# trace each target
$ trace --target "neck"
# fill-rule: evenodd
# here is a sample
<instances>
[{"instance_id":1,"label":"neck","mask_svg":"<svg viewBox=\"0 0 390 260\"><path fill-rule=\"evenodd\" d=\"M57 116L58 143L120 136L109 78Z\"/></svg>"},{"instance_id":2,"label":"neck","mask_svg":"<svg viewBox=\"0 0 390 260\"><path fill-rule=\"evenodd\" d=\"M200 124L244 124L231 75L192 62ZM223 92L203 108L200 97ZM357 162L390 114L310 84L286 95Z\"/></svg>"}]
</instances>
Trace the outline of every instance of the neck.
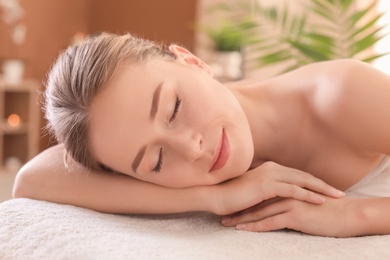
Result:
<instances>
[{"instance_id":1,"label":"neck","mask_svg":"<svg viewBox=\"0 0 390 260\"><path fill-rule=\"evenodd\" d=\"M242 107L248 119L251 130L254 146L254 157L250 168L254 168L266 161L273 161L282 164L288 164L287 159L292 158L291 154L295 152L296 142L296 137L297 123L299 120L290 108L290 97L286 98L285 94L280 94L276 86L272 86L267 82L238 82L234 85L230 85L231 89L236 96Z\"/></svg>"}]
</instances>

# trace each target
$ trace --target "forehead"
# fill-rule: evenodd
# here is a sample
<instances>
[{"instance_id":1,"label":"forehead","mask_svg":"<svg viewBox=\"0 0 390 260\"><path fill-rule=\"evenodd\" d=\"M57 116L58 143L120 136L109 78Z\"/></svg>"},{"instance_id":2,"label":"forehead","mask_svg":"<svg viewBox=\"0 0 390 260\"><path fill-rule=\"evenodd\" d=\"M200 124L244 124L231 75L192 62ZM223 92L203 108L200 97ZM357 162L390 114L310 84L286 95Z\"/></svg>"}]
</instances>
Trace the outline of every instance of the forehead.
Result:
<instances>
[{"instance_id":1,"label":"forehead","mask_svg":"<svg viewBox=\"0 0 390 260\"><path fill-rule=\"evenodd\" d=\"M107 115L114 117L118 114L126 113L130 109L138 106L138 101L148 99L152 90L155 81L153 76L147 73L144 65L125 65L117 70L112 78L99 92L93 101L90 108L91 122L94 122L95 117L99 117L102 115Z\"/></svg>"}]
</instances>

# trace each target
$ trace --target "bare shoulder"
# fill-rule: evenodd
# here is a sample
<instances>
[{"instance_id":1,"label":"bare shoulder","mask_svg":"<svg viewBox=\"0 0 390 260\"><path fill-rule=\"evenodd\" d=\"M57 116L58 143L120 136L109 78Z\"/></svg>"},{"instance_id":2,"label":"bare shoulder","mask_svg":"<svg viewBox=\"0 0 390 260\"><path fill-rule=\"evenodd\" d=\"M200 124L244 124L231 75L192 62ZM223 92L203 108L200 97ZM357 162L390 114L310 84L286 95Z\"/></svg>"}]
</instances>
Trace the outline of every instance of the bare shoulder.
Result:
<instances>
[{"instance_id":1,"label":"bare shoulder","mask_svg":"<svg viewBox=\"0 0 390 260\"><path fill-rule=\"evenodd\" d=\"M49 148L37 155L22 167L17 174L13 189L13 197L34 197L38 194L41 194L43 190L50 186L52 189L56 189L56 184L71 172L65 165L64 161L65 149L61 143L57 145ZM79 172L81 173L86 171L84 168L84 171L80 165L76 171L72 168L72 172Z\"/></svg>"},{"instance_id":2,"label":"bare shoulder","mask_svg":"<svg viewBox=\"0 0 390 260\"><path fill-rule=\"evenodd\" d=\"M31 173L41 171L45 169L53 167L54 165L57 167L62 164L64 169L65 168L64 163L64 157L65 149L63 145L64 144L58 144L45 150L36 156L28 162L22 167L18 173L18 175Z\"/></svg>"},{"instance_id":3,"label":"bare shoulder","mask_svg":"<svg viewBox=\"0 0 390 260\"><path fill-rule=\"evenodd\" d=\"M327 62L317 64L316 69L321 71L316 76L312 91L308 95L308 102L314 113L322 123L351 145L360 149L374 152L390 154L390 111L390 77L384 73L365 63L353 60L339 60L335 61Z\"/></svg>"}]
</instances>

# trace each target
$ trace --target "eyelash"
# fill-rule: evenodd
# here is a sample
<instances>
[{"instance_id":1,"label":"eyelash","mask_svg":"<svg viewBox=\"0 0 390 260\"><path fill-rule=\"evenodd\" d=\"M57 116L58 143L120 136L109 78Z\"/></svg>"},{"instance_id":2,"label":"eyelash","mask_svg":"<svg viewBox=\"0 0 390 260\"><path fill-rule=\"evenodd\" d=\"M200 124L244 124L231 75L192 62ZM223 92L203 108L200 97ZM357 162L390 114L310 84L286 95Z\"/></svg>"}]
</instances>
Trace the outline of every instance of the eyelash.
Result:
<instances>
[{"instance_id":1,"label":"eyelash","mask_svg":"<svg viewBox=\"0 0 390 260\"><path fill-rule=\"evenodd\" d=\"M169 118L169 123L172 123L176 118L178 112L181 106L182 102L182 100L177 95L176 100L174 110L170 119ZM158 161L156 165L153 170L155 173L159 173L161 170L163 162L163 157L162 148L160 148L159 157Z\"/></svg>"},{"instance_id":2,"label":"eyelash","mask_svg":"<svg viewBox=\"0 0 390 260\"><path fill-rule=\"evenodd\" d=\"M159 158L157 163L153 170L155 173L159 173L161 171L162 163L163 163L162 158L163 160L162 153L162 148L161 146L159 153Z\"/></svg>"},{"instance_id":3,"label":"eyelash","mask_svg":"<svg viewBox=\"0 0 390 260\"><path fill-rule=\"evenodd\" d=\"M182 102L180 98L179 97L178 95L176 98L176 101L173 113L169 121L169 123L173 122L176 118L178 112L180 108Z\"/></svg>"}]
</instances>

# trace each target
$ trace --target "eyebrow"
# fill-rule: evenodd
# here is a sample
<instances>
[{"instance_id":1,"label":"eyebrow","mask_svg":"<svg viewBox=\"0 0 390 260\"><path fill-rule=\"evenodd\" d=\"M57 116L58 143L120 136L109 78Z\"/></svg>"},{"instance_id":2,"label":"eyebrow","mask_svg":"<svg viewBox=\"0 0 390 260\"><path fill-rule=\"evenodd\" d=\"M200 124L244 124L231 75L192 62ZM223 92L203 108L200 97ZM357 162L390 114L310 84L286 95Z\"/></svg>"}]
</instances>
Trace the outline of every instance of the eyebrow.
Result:
<instances>
[{"instance_id":1,"label":"eyebrow","mask_svg":"<svg viewBox=\"0 0 390 260\"><path fill-rule=\"evenodd\" d=\"M150 115L150 119L153 120L154 120L158 110L159 100L160 102L160 96L162 85L162 83L160 83L155 90L153 94L152 102L151 106ZM142 160L146 150L146 146L144 144L138 152L133 161L132 165L132 169L135 173L136 172L138 167L140 164Z\"/></svg>"},{"instance_id":2,"label":"eyebrow","mask_svg":"<svg viewBox=\"0 0 390 260\"><path fill-rule=\"evenodd\" d=\"M137 169L139 165L142 160L146 150L146 146L143 146L138 152L133 161L132 166L133 171L136 173Z\"/></svg>"},{"instance_id":3,"label":"eyebrow","mask_svg":"<svg viewBox=\"0 0 390 260\"><path fill-rule=\"evenodd\" d=\"M154 92L151 107L150 114L150 118L152 121L155 117L157 113L158 109L159 102L160 100L160 96L162 85L162 83L160 83Z\"/></svg>"}]
</instances>

